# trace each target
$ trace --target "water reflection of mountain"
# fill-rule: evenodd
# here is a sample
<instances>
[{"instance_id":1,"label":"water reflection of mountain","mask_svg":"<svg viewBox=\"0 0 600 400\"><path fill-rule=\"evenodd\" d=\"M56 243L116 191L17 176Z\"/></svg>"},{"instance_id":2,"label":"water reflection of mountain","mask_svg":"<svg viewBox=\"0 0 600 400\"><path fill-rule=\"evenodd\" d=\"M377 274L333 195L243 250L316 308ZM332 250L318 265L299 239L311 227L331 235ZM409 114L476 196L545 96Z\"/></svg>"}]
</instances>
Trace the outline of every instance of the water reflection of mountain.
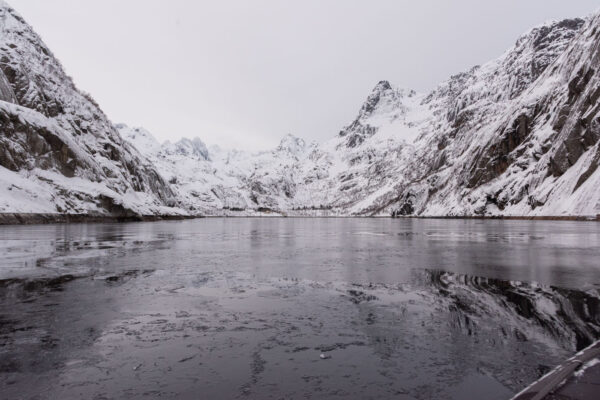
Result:
<instances>
[{"instance_id":1,"label":"water reflection of mountain","mask_svg":"<svg viewBox=\"0 0 600 400\"><path fill-rule=\"evenodd\" d=\"M479 376L476 381L488 376L514 391L520 389L578 350L600 337L600 298L597 292L585 292L524 283L482 278L437 271L417 271L412 284L394 287L386 286L376 288L362 287L365 296L374 295L377 300L359 302L358 306L363 328L372 348L400 380L416 394L432 388L421 378L430 376L450 387L460 387L466 377ZM436 396L436 393L422 392L421 396Z\"/></svg>"},{"instance_id":2,"label":"water reflection of mountain","mask_svg":"<svg viewBox=\"0 0 600 400\"><path fill-rule=\"evenodd\" d=\"M538 328L550 337L563 342L564 347L579 350L588 346L600 336L600 296L596 290L586 292L525 283L452 274L444 272L435 271L427 273L432 286L438 290L441 295L453 300L457 312L462 311L465 317L493 311L496 307L502 309L511 316L511 320L517 325L523 324Z\"/></svg>"}]
</instances>

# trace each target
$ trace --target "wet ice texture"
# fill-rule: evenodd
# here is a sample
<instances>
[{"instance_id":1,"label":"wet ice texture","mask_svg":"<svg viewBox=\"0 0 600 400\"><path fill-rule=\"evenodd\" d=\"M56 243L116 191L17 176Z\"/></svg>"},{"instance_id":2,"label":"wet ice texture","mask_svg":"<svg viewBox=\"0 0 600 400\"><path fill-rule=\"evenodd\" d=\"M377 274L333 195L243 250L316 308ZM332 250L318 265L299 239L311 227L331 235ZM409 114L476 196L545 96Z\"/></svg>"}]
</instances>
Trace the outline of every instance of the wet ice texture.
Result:
<instances>
[{"instance_id":1,"label":"wet ice texture","mask_svg":"<svg viewBox=\"0 0 600 400\"><path fill-rule=\"evenodd\" d=\"M10 398L34 398L41 393L52 398L286 398L348 398L467 399L480 392L484 398L506 398L600 335L599 287L573 284L565 275L576 275L558 259L546 259L540 255L556 241L563 243L562 251L577 259L581 277L598 256L599 235L595 224L490 221L486 223L442 221L395 222L391 220L331 221L322 226L318 220L207 220L176 223L77 226L59 235L52 227L12 229L12 247L3 250L13 264L12 277L0 281L0 386ZM24 256L23 251L29 240L56 246L54 254ZM497 256L512 247L514 255L491 268L491 264L476 266L495 247ZM14 277L14 270L36 258L41 261L26 277ZM549 271L549 275L536 275L543 284L526 283L525 275L534 276L537 268ZM528 269L519 264L520 245L526 242ZM461 261L460 267L444 256L447 245ZM427 247L428 258L412 249ZM340 241L327 240L336 231ZM473 268L470 274L461 273L461 268ZM574 225L587 232L573 232Z\"/></svg>"},{"instance_id":2,"label":"wet ice texture","mask_svg":"<svg viewBox=\"0 0 600 400\"><path fill-rule=\"evenodd\" d=\"M598 295L431 271L414 272L414 283L397 285L357 285L316 282L282 278L263 280L239 273L172 274L131 271L102 279L86 278L72 282L6 283L3 288L1 377L5 390L12 395L25 394L30 398L42 388L56 399L80 394L87 398L162 396L192 399L198 393L211 398L232 398L250 395L266 398L342 397L385 398L404 393L404 398L448 398L447 387L457 391L459 398L468 398L464 380L496 387L499 400L534 380L576 348L599 336Z\"/></svg>"}]
</instances>

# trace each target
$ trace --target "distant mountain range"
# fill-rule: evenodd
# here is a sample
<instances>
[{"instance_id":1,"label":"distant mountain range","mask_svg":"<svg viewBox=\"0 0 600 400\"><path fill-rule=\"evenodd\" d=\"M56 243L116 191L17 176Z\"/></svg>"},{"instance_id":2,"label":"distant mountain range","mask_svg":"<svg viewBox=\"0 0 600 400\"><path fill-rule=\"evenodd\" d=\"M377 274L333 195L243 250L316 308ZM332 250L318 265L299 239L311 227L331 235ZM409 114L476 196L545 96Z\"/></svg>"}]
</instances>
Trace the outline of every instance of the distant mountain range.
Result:
<instances>
[{"instance_id":1,"label":"distant mountain range","mask_svg":"<svg viewBox=\"0 0 600 400\"><path fill-rule=\"evenodd\" d=\"M548 23L527 31L500 58L451 77L428 94L398 88L384 80L377 84L360 109L356 119L325 143L309 143L288 134L274 150L255 153L208 148L199 138L159 144L146 129L111 123L90 96L78 90L42 40L10 6L0 0L0 213L80 214L98 216L182 215L216 215L505 216L598 216L600 207L600 15Z\"/></svg>"}]
</instances>

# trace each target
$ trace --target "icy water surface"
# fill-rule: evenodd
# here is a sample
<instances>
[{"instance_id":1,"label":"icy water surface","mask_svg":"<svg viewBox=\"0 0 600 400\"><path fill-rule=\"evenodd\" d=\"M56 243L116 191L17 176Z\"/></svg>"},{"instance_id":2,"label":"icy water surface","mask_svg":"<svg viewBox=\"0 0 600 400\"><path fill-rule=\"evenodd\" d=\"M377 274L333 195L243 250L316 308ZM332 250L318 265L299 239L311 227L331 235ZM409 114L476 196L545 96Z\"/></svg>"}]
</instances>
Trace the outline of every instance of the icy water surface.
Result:
<instances>
[{"instance_id":1,"label":"icy water surface","mask_svg":"<svg viewBox=\"0 0 600 400\"><path fill-rule=\"evenodd\" d=\"M578 222L353 219L206 219L176 222L0 227L0 399L337 399L505 399L596 338L600 338L600 224Z\"/></svg>"}]
</instances>

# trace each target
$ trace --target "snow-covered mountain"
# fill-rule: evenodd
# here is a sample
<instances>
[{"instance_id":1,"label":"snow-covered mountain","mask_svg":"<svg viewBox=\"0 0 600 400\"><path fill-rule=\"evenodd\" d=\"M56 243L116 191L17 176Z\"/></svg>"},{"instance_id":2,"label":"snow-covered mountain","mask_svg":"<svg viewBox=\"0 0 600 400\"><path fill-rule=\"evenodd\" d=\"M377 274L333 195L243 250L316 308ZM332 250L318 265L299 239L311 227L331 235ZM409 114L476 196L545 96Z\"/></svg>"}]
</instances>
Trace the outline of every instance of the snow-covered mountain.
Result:
<instances>
[{"instance_id":1,"label":"snow-covered mountain","mask_svg":"<svg viewBox=\"0 0 600 400\"><path fill-rule=\"evenodd\" d=\"M452 78L429 95L425 103L438 115L446 114L429 121L430 131L416 144L409 175L395 188L402 196L397 200L390 197L380 200L382 206L395 208L400 214L410 210L416 214L485 215L597 215L600 211L600 171L594 171L599 152L598 109L599 84L597 71L600 40L600 16L596 15L587 21L569 20L549 24L533 29L518 40L515 46L497 60Z\"/></svg>"},{"instance_id":2,"label":"snow-covered mountain","mask_svg":"<svg viewBox=\"0 0 600 400\"><path fill-rule=\"evenodd\" d=\"M503 215L530 216L594 216L600 214L600 115L600 71L600 14L586 19L575 19L547 23L531 30L518 39L514 46L497 59L452 77L427 94L396 88L387 81L379 82L360 109L357 118L330 140L320 144L306 144L300 139L287 136L275 150L259 153L211 151L197 153L173 150L184 143L146 146L147 131L141 137L138 130L120 126L120 133L153 161L160 172L173 183L179 196L192 211L213 214L270 210L283 214L479 216Z\"/></svg>"},{"instance_id":3,"label":"snow-covered mountain","mask_svg":"<svg viewBox=\"0 0 600 400\"><path fill-rule=\"evenodd\" d=\"M166 180L171 183L181 204L186 206L191 213L206 215L223 215L250 214L278 211L283 213L294 206L293 201L297 191L296 186L302 178L302 168L309 155L310 149L316 149L316 144L308 145L301 139L289 135L283 138L279 146L271 151L253 153L235 150L225 151L215 146L209 150L199 138L181 140L175 143L166 142L160 145L149 132L141 128L131 128L123 124L117 126L123 138L138 147L158 169Z\"/></svg>"},{"instance_id":4,"label":"snow-covered mountain","mask_svg":"<svg viewBox=\"0 0 600 400\"><path fill-rule=\"evenodd\" d=\"M309 143L288 134L275 149L255 153L208 147L198 138L160 143L145 129L112 124L89 95L79 91L43 42L12 8L0 0L0 213L66 213L108 215L162 214L223 215L279 214L286 215L553 216L597 216L600 212L600 15L545 24L528 31L500 58L451 77L429 93L417 93L382 81L377 84L353 120L336 135L322 143Z\"/></svg>"},{"instance_id":5,"label":"snow-covered mountain","mask_svg":"<svg viewBox=\"0 0 600 400\"><path fill-rule=\"evenodd\" d=\"M145 214L171 214L183 211L168 207L174 200L174 193L153 166L133 146L122 140L116 129L90 96L78 90L51 52L21 16L5 2L0 0L0 213L61 213L123 216Z\"/></svg>"}]
</instances>

